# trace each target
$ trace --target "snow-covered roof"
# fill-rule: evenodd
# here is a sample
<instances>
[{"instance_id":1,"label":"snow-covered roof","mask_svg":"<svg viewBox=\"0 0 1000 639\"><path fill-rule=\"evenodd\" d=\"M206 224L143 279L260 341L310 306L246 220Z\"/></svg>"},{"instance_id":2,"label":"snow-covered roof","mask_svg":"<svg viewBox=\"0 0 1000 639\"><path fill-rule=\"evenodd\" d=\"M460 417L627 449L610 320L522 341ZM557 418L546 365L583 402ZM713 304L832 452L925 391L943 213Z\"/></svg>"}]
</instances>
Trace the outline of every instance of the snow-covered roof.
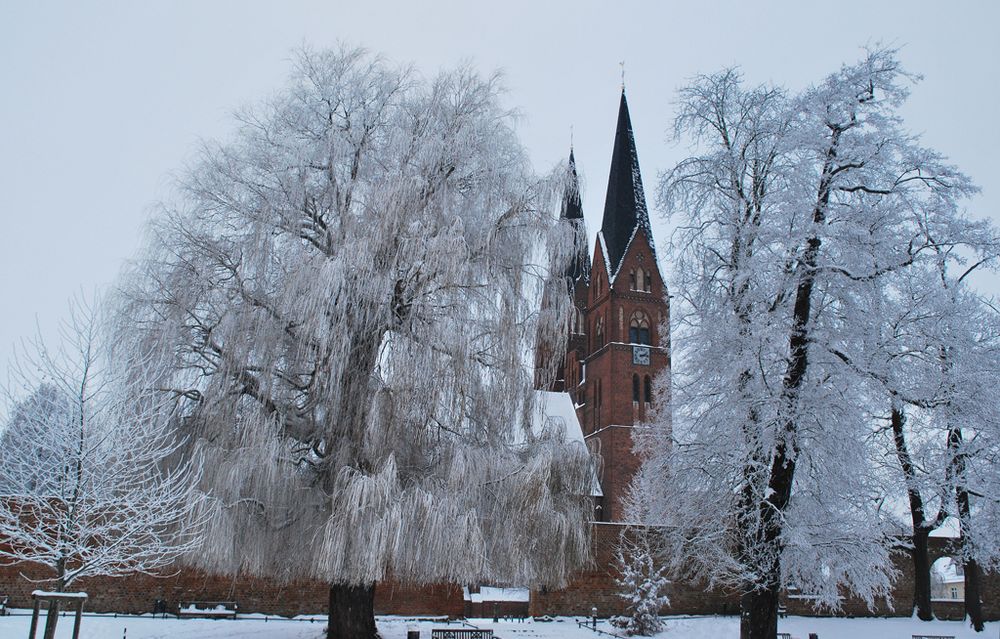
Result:
<instances>
[{"instance_id":1,"label":"snow-covered roof","mask_svg":"<svg viewBox=\"0 0 1000 639\"><path fill-rule=\"evenodd\" d=\"M569 394L564 392L554 392L537 390L536 415L534 426L535 430L539 431L554 419L561 424L565 431L565 435L568 441L578 442L582 445L587 446L584 437L574 404ZM595 471L592 483L591 496L597 497L604 496Z\"/></svg>"},{"instance_id":2,"label":"snow-covered roof","mask_svg":"<svg viewBox=\"0 0 1000 639\"><path fill-rule=\"evenodd\" d=\"M463 599L472 603L493 602L528 602L530 597L530 593L528 588L503 588L497 587L481 586L478 593L471 593L467 587L463 587Z\"/></svg>"},{"instance_id":3,"label":"snow-covered roof","mask_svg":"<svg viewBox=\"0 0 1000 639\"><path fill-rule=\"evenodd\" d=\"M952 557L943 557L933 564L932 569L939 579L941 583L960 583L964 582L964 575L960 569L959 565Z\"/></svg>"},{"instance_id":4,"label":"snow-covered roof","mask_svg":"<svg viewBox=\"0 0 1000 639\"><path fill-rule=\"evenodd\" d=\"M930 537L945 538L953 538L957 539L960 535L960 529L958 520L953 517L948 517L945 521L943 525L933 531L929 535Z\"/></svg>"}]
</instances>

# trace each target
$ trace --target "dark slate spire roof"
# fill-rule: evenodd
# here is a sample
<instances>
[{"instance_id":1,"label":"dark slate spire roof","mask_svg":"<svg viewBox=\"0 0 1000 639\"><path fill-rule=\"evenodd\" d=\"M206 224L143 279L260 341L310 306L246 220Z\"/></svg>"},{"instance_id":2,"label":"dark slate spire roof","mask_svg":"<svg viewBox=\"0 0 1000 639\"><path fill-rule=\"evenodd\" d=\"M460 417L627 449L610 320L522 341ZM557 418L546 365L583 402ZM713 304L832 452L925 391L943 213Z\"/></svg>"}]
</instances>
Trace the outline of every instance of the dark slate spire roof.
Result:
<instances>
[{"instance_id":1,"label":"dark slate spire roof","mask_svg":"<svg viewBox=\"0 0 1000 639\"><path fill-rule=\"evenodd\" d=\"M583 213L578 178L573 150L571 149L569 157L567 183L563 198L561 213L561 218L569 221L572 226L574 235L574 254L568 267L566 273L570 286L582 277L585 282L589 282L591 270L591 263L589 255L586 226Z\"/></svg>"},{"instance_id":2,"label":"dark slate spire roof","mask_svg":"<svg viewBox=\"0 0 1000 639\"><path fill-rule=\"evenodd\" d=\"M634 235L639 231L644 232L651 247L653 246L652 235L626 97L623 89L621 98L602 225L600 233L612 279L616 276L626 250Z\"/></svg>"},{"instance_id":3,"label":"dark slate spire roof","mask_svg":"<svg viewBox=\"0 0 1000 639\"><path fill-rule=\"evenodd\" d=\"M561 217L565 219L583 219L583 214L579 189L579 184L573 149L571 148L569 157L568 168L568 180L566 189L564 195Z\"/></svg>"}]
</instances>

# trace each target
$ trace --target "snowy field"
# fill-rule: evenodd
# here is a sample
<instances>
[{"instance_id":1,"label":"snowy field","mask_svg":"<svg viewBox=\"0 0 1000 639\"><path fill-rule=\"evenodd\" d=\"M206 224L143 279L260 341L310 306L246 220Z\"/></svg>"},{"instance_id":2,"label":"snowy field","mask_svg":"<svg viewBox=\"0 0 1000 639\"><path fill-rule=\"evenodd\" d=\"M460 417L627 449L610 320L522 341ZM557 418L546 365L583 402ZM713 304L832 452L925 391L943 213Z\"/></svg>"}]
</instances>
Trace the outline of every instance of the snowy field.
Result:
<instances>
[{"instance_id":1,"label":"snowy field","mask_svg":"<svg viewBox=\"0 0 1000 639\"><path fill-rule=\"evenodd\" d=\"M292 620L251 615L237 620L162 619L150 617L115 617L108 615L85 616L81 628L81 639L240 639L244 638L293 639L322 639L325 619L318 617L302 617ZM779 621L779 632L789 632L793 638L806 639L810 633L817 633L820 639L910 639L913 634L953 636L957 639L992 639L1000 634L1000 622L988 623L984 633L976 634L965 623L940 621L925 623L909 619L843 619L790 617ZM560 618L551 622L493 622L489 620L469 620L472 626L494 629L497 639L592 639L620 633L605 623L598 624L599 633L579 628L575 618ZM737 639L739 620L735 617L673 617L667 619L667 629L657 637L664 639ZM408 627L419 628L422 639L429 639L431 628L443 627L443 623L391 617L379 617L378 627L383 639L405 639ZM12 616L0 617L0 639L25 639L30 621L30 611L16 609ZM70 639L72 630L72 617L68 616L60 620L57 639Z\"/></svg>"}]
</instances>

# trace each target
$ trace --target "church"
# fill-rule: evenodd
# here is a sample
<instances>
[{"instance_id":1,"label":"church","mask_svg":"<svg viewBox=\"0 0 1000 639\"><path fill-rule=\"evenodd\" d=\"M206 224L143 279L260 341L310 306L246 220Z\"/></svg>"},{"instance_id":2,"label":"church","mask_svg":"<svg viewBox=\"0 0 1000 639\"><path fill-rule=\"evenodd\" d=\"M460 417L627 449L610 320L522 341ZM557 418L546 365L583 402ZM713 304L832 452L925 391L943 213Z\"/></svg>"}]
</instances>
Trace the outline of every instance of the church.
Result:
<instances>
[{"instance_id":1,"label":"church","mask_svg":"<svg viewBox=\"0 0 1000 639\"><path fill-rule=\"evenodd\" d=\"M633 429L646 420L653 407L653 379L670 368L669 327L669 305L666 282L658 264L625 90L621 95L602 222L596 238L593 260L587 251L589 239L582 208L573 150L569 157L569 179L560 216L574 229L576 252L564 274L571 316L564 319L570 328L564 361L544 390L568 393L574 403L583 437L603 461L599 472L600 495L595 496L595 522L615 522L623 520L622 501L640 462L633 450Z\"/></svg>"}]
</instances>

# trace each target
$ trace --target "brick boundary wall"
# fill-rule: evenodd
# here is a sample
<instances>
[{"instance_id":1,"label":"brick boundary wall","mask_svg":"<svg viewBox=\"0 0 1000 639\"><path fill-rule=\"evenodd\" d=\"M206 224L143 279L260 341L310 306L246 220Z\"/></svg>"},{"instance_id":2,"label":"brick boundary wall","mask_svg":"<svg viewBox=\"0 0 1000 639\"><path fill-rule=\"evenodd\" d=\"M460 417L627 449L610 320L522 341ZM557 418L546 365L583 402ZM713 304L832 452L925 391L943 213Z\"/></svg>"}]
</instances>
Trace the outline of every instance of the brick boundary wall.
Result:
<instances>
[{"instance_id":1,"label":"brick boundary wall","mask_svg":"<svg viewBox=\"0 0 1000 639\"><path fill-rule=\"evenodd\" d=\"M172 611L180 601L236 601L244 613L256 612L287 616L325 613L328 605L328 586L316 580L283 581L245 576L212 575L195 569L184 568L167 577L136 575L120 578L82 579L74 584L74 589L89 592L86 610L100 612L143 613L152 612L155 599L165 600ZM561 589L540 588L532 591L528 608L529 615L589 615L595 605L601 617L624 613L624 605L615 582L614 547L623 528L621 524L595 523L592 531L593 561L590 567L577 573L566 587ZM377 614L466 616L477 611L464 601L461 586L441 585L414 587L388 582L377 585L375 606ZM661 611L665 614L737 614L739 609L738 593L707 589L704 584L672 583L667 592L672 603ZM910 616L913 591L913 577L908 555L902 550L895 558L900 573L893 590L894 608L884 601L878 601L872 612L861 599L850 597L844 601L839 616ZM37 580L46 575L39 565L0 566L0 596L9 594L11 607L26 608L31 606L30 591L44 588L46 584L34 583L24 576ZM988 573L983 576L982 590L984 615L988 620L1000 620L1000 574ZM784 597L783 601L790 615L823 616L832 613L814 610L807 599ZM964 619L964 608L961 602L933 601L934 613L942 619ZM951 539L930 538L931 561L949 555ZM492 614L492 604L480 606L478 613Z\"/></svg>"},{"instance_id":2,"label":"brick boundary wall","mask_svg":"<svg viewBox=\"0 0 1000 639\"><path fill-rule=\"evenodd\" d=\"M135 614L152 612L157 599L166 601L168 611L175 611L179 601L236 601L242 613L255 612L285 616L326 613L329 599L329 588L325 583L315 580L284 581L257 577L213 575L192 568L182 568L170 576L160 577L138 574L120 578L83 578L73 583L70 589L89 593L86 610L96 612L114 612ZM447 584L417 587L388 582L379 584L376 589L375 608L377 614L465 616L465 605L461 587ZM46 585L36 581L48 575L44 568L30 565L0 567L0 596L9 595L11 608L30 608L32 604L30 593L37 589L45 589Z\"/></svg>"},{"instance_id":3,"label":"brick boundary wall","mask_svg":"<svg viewBox=\"0 0 1000 639\"><path fill-rule=\"evenodd\" d=\"M624 526L612 523L595 523L592 536L594 562L592 567L577 574L566 588L556 590L542 589L532 592L529 611L533 615L590 615L592 607L597 607L599 616L606 617L625 613L625 601L619 597L615 579L619 574L614 566L614 547ZM782 601L789 614L807 616L887 616L910 617L913 597L913 571L909 556L903 549L893 558L900 574L894 585L891 605L885 600L876 601L874 610L870 610L864 601L856 597L849 597L844 600L840 611L816 610L808 599L783 596ZM662 609L662 614L688 614L697 615L716 614L733 615L739 612L739 593L708 589L705 584L675 582L668 587L669 605ZM991 621L1000 620L1000 573L986 573L981 581L984 618ZM936 616L942 619L964 619L964 606L963 602L933 601L932 605ZM930 562L950 554L952 539L930 538Z\"/></svg>"}]
</instances>

